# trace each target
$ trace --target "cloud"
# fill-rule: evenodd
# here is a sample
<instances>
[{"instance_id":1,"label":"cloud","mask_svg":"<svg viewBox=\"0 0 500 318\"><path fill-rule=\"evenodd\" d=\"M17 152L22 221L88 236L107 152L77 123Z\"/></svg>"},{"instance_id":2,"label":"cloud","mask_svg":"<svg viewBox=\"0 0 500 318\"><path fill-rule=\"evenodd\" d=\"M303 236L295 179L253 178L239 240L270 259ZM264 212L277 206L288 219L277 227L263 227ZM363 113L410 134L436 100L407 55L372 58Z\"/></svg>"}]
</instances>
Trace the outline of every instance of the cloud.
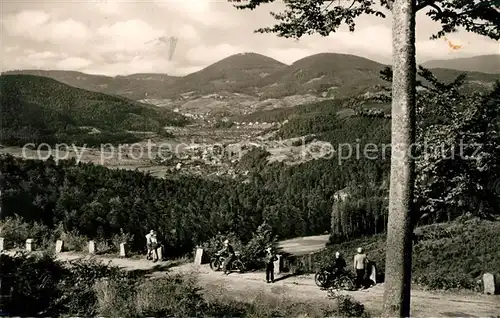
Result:
<instances>
[{"instance_id":1,"label":"cloud","mask_svg":"<svg viewBox=\"0 0 500 318\"><path fill-rule=\"evenodd\" d=\"M28 54L26 58L29 60L40 60L51 59L60 58L61 56L60 54L50 51L37 52L31 51L30 50L30 54Z\"/></svg>"},{"instance_id":2,"label":"cloud","mask_svg":"<svg viewBox=\"0 0 500 318\"><path fill-rule=\"evenodd\" d=\"M7 16L2 22L8 35L21 37L38 42L43 42L47 41L56 44L60 44L73 41L85 41L90 37L91 33L89 29L82 23L72 19L60 20L56 20L50 17L48 13L38 10L27 10Z\"/></svg>"},{"instance_id":3,"label":"cloud","mask_svg":"<svg viewBox=\"0 0 500 318\"><path fill-rule=\"evenodd\" d=\"M67 70L79 70L83 68L85 68L91 65L92 61L83 58L77 57L69 57L57 63L57 68Z\"/></svg>"},{"instance_id":4,"label":"cloud","mask_svg":"<svg viewBox=\"0 0 500 318\"><path fill-rule=\"evenodd\" d=\"M184 0L180 1L159 0L154 1L159 7L165 9L170 14L179 16L184 21L189 20L198 24L200 24L206 27L211 27L226 28L238 26L241 22L236 19L234 14L236 9L232 8L231 4L223 2L219 2L211 0Z\"/></svg>"},{"instance_id":5,"label":"cloud","mask_svg":"<svg viewBox=\"0 0 500 318\"><path fill-rule=\"evenodd\" d=\"M21 48L17 45L13 45L15 46L9 46L4 48L4 52L7 53L13 52L18 50Z\"/></svg>"},{"instance_id":6,"label":"cloud","mask_svg":"<svg viewBox=\"0 0 500 318\"><path fill-rule=\"evenodd\" d=\"M104 52L115 51L142 52L148 49L147 42L152 41L164 35L164 30L156 29L144 21L137 19L131 19L133 20L122 21L109 25L102 26L97 30L97 34L102 38L100 40L101 44L96 48Z\"/></svg>"},{"instance_id":7,"label":"cloud","mask_svg":"<svg viewBox=\"0 0 500 318\"><path fill-rule=\"evenodd\" d=\"M97 3L91 3L89 4L95 5L95 9L101 13L105 15L119 15L122 11L124 6L127 2L123 0L108 0L104 1L100 1Z\"/></svg>"},{"instance_id":8,"label":"cloud","mask_svg":"<svg viewBox=\"0 0 500 318\"><path fill-rule=\"evenodd\" d=\"M199 42L201 40L200 36L198 32L192 25L188 24L182 24L179 28L175 30L173 35L176 36L183 41L195 42Z\"/></svg>"},{"instance_id":9,"label":"cloud","mask_svg":"<svg viewBox=\"0 0 500 318\"><path fill-rule=\"evenodd\" d=\"M32 49L24 49L22 54L17 54L10 60L9 67L13 69L34 68L53 68L56 63L64 57L62 54L51 51L36 51Z\"/></svg>"},{"instance_id":10,"label":"cloud","mask_svg":"<svg viewBox=\"0 0 500 318\"><path fill-rule=\"evenodd\" d=\"M3 24L9 34L16 35L34 36L33 31L40 27L44 25L50 20L50 16L46 12L42 11L32 10L27 10L19 13L15 15L10 15L3 19Z\"/></svg>"}]
</instances>

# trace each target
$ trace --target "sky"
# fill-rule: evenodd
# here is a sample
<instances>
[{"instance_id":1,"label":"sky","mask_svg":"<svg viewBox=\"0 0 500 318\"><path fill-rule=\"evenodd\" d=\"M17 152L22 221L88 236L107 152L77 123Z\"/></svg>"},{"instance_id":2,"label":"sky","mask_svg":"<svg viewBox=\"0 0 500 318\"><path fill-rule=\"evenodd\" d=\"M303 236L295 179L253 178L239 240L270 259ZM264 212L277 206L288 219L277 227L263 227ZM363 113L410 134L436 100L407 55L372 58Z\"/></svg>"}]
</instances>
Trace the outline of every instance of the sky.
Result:
<instances>
[{"instance_id":1,"label":"sky","mask_svg":"<svg viewBox=\"0 0 500 318\"><path fill-rule=\"evenodd\" d=\"M299 40L279 38L275 35L254 33L254 29L273 25L274 20L270 12L279 12L283 7L282 3L265 4L253 11L236 9L225 0L140 0L81 0L77 1L67 0L0 0L1 71L17 69L44 69L73 70L87 73L113 76L137 73L166 73L170 75L182 76L199 70L211 64L236 53L253 52L265 55L287 64L313 54L327 52L356 54L382 63L391 63L391 24L390 15L385 19L363 16L357 20L356 32L351 33L345 27L325 38L317 35L303 37ZM498 42L470 33L460 32L446 37L454 45L462 45L460 49L452 50L446 40L429 40L430 35L439 29L423 12L417 15L417 61L500 53ZM173 36L178 39L170 60L169 56L173 47L168 39Z\"/></svg>"}]
</instances>

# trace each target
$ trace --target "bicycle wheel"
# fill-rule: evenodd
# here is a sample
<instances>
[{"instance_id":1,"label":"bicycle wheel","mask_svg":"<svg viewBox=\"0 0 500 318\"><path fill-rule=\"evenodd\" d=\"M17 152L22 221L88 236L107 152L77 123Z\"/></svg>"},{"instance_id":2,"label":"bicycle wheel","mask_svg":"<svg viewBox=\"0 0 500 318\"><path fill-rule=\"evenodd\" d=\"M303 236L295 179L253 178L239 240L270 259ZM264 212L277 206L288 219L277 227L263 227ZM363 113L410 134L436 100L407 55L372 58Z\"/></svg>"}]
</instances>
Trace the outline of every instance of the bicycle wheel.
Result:
<instances>
[{"instance_id":1,"label":"bicycle wheel","mask_svg":"<svg viewBox=\"0 0 500 318\"><path fill-rule=\"evenodd\" d=\"M339 278L337 283L337 287L343 290L353 290L355 286L353 280L346 276L344 276Z\"/></svg>"},{"instance_id":2,"label":"bicycle wheel","mask_svg":"<svg viewBox=\"0 0 500 318\"><path fill-rule=\"evenodd\" d=\"M317 272L315 275L314 279L317 286L322 288L326 287L326 285L328 278L328 273L324 272Z\"/></svg>"},{"instance_id":3,"label":"bicycle wheel","mask_svg":"<svg viewBox=\"0 0 500 318\"><path fill-rule=\"evenodd\" d=\"M235 260L232 265L232 269L240 273L241 273L244 271L244 267L245 268L243 263L239 260Z\"/></svg>"}]
</instances>

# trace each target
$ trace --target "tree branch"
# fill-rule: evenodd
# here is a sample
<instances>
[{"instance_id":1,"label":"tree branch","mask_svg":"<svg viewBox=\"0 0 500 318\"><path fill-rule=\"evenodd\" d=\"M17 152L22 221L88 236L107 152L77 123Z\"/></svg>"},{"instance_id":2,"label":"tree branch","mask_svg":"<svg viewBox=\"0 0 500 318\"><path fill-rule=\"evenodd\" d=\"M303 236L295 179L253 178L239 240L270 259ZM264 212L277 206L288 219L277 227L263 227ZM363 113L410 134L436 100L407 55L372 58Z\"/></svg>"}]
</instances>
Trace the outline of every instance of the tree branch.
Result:
<instances>
[{"instance_id":1,"label":"tree branch","mask_svg":"<svg viewBox=\"0 0 500 318\"><path fill-rule=\"evenodd\" d=\"M423 0L419 1L416 7L416 12L417 12L422 9L428 6L431 6L435 8L438 12L442 13L441 10L435 3L438 0L428 0L426 1Z\"/></svg>"}]
</instances>

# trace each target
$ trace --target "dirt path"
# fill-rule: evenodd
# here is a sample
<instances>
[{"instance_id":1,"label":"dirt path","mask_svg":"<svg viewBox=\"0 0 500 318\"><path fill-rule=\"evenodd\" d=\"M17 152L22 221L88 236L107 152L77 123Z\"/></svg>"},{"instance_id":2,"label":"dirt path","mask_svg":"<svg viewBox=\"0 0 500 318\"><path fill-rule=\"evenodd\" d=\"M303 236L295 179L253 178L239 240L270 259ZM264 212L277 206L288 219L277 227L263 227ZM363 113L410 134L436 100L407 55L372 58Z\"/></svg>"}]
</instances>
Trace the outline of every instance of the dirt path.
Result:
<instances>
[{"instance_id":1,"label":"dirt path","mask_svg":"<svg viewBox=\"0 0 500 318\"><path fill-rule=\"evenodd\" d=\"M193 264L186 264L172 267L166 262L154 263L141 259L128 259L99 257L106 262L111 261L111 264L122 267L128 270L149 270L151 277L160 277L165 275L167 269L174 273L198 273L201 285L218 285L239 294L243 294L250 291L255 292L284 293L293 298L308 300L313 299L318 300L327 298L327 292L319 289L314 283L312 275L307 275L281 278L278 276L274 284L265 284L263 273L253 272L241 274L231 274L227 276L219 272L211 271L208 265L197 266ZM412 289L412 317L500 317L500 296L482 295L471 293L432 292L416 289ZM355 299L363 303L368 310L378 314L381 310L384 289L383 284L379 284L367 290L340 293L350 295ZM69 260L81 257L75 254L63 253L58 257L62 260Z\"/></svg>"}]
</instances>

